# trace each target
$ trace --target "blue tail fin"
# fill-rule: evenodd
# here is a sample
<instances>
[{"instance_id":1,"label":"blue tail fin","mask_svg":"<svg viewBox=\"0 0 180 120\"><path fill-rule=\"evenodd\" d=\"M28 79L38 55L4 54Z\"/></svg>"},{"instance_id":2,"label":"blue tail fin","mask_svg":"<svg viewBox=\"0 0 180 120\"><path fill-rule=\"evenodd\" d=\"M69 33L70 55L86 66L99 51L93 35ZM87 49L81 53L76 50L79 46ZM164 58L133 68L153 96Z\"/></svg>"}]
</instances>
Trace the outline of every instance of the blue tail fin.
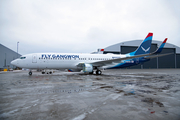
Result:
<instances>
[{"instance_id":1,"label":"blue tail fin","mask_svg":"<svg viewBox=\"0 0 180 120\"><path fill-rule=\"evenodd\" d=\"M130 56L143 54L147 54L150 53L151 45L153 34L154 33L149 33L139 47L133 52L129 53Z\"/></svg>"}]
</instances>

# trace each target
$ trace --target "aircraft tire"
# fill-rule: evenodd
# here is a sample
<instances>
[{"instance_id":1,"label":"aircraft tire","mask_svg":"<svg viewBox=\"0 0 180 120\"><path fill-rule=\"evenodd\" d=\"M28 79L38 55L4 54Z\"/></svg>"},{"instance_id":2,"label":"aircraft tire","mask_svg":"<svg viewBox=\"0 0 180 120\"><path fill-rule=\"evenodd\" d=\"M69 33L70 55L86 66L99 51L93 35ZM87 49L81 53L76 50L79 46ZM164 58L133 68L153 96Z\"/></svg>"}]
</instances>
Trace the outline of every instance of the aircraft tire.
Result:
<instances>
[{"instance_id":1,"label":"aircraft tire","mask_svg":"<svg viewBox=\"0 0 180 120\"><path fill-rule=\"evenodd\" d=\"M45 72L42 72L42 74L45 74Z\"/></svg>"},{"instance_id":2,"label":"aircraft tire","mask_svg":"<svg viewBox=\"0 0 180 120\"><path fill-rule=\"evenodd\" d=\"M97 70L96 73L96 75L101 75L102 71L101 73L101 70Z\"/></svg>"},{"instance_id":3,"label":"aircraft tire","mask_svg":"<svg viewBox=\"0 0 180 120\"><path fill-rule=\"evenodd\" d=\"M29 73L30 77L32 75L32 71L30 71Z\"/></svg>"}]
</instances>

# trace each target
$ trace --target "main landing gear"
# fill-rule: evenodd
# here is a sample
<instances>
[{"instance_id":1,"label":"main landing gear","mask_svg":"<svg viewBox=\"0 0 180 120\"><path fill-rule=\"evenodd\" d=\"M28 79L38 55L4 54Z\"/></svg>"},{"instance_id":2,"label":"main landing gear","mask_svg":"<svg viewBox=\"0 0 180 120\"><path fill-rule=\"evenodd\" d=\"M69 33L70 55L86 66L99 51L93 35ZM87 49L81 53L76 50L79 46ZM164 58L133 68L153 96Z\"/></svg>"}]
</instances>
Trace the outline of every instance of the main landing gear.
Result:
<instances>
[{"instance_id":1,"label":"main landing gear","mask_svg":"<svg viewBox=\"0 0 180 120\"><path fill-rule=\"evenodd\" d=\"M96 75L101 75L102 73L102 71L97 69L95 72ZM93 75L94 71L90 72L88 73L92 75Z\"/></svg>"},{"instance_id":2,"label":"main landing gear","mask_svg":"<svg viewBox=\"0 0 180 120\"><path fill-rule=\"evenodd\" d=\"M42 74L52 74L54 72L51 70L44 70L43 69Z\"/></svg>"},{"instance_id":3,"label":"main landing gear","mask_svg":"<svg viewBox=\"0 0 180 120\"><path fill-rule=\"evenodd\" d=\"M96 74L97 75L101 75L102 73L102 71L97 69Z\"/></svg>"},{"instance_id":4,"label":"main landing gear","mask_svg":"<svg viewBox=\"0 0 180 120\"><path fill-rule=\"evenodd\" d=\"M50 72L44 72L43 70L42 74L46 74L44 73L48 74L52 74L51 70Z\"/></svg>"}]
</instances>

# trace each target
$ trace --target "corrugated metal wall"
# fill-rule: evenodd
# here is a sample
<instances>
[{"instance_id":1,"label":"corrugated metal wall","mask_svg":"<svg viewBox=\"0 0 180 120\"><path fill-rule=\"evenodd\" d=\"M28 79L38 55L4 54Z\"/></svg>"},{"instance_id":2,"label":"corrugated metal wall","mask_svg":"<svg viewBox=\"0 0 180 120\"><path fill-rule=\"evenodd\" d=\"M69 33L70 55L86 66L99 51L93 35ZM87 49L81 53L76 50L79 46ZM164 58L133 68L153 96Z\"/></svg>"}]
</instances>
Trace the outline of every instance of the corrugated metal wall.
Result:
<instances>
[{"instance_id":1,"label":"corrugated metal wall","mask_svg":"<svg viewBox=\"0 0 180 120\"><path fill-rule=\"evenodd\" d=\"M168 53L174 53L174 54L169 55L167 56L159 57L158 60L158 64L159 68L175 68L175 53L175 49L173 48L163 48L162 52L161 53L161 54Z\"/></svg>"},{"instance_id":2,"label":"corrugated metal wall","mask_svg":"<svg viewBox=\"0 0 180 120\"><path fill-rule=\"evenodd\" d=\"M13 65L10 64L10 62L18 57L22 56L19 54L17 56L17 53L6 47L1 44L0 45L0 57L1 55L0 60L0 69L8 68L8 66L11 68L13 68Z\"/></svg>"},{"instance_id":3,"label":"corrugated metal wall","mask_svg":"<svg viewBox=\"0 0 180 120\"><path fill-rule=\"evenodd\" d=\"M176 67L179 68L180 68L180 54L176 54Z\"/></svg>"}]
</instances>

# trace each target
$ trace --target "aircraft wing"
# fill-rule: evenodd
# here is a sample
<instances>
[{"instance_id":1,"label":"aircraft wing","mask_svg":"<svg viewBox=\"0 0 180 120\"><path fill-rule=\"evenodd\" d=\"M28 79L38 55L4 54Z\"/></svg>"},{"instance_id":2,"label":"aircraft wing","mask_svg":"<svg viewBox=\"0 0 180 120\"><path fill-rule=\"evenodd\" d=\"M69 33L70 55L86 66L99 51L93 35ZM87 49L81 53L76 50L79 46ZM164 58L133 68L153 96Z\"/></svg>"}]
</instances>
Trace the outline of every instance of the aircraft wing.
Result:
<instances>
[{"instance_id":1,"label":"aircraft wing","mask_svg":"<svg viewBox=\"0 0 180 120\"><path fill-rule=\"evenodd\" d=\"M165 54L161 54L155 55L144 57L146 59L150 59L160 57L172 54L175 54L173 53L167 53Z\"/></svg>"},{"instance_id":2,"label":"aircraft wing","mask_svg":"<svg viewBox=\"0 0 180 120\"><path fill-rule=\"evenodd\" d=\"M152 53L152 56L147 56L143 57L146 59L150 59L163 56L170 55L171 54L175 54L173 53L160 54L158 53L162 53L161 52L163 49L168 38L165 38L165 39L160 46L156 51ZM155 54L157 55L154 55Z\"/></svg>"},{"instance_id":3,"label":"aircraft wing","mask_svg":"<svg viewBox=\"0 0 180 120\"><path fill-rule=\"evenodd\" d=\"M98 67L104 66L116 63L119 63L123 60L127 60L135 58L144 57L146 59L151 59L157 57L159 57L169 55L174 53L161 54L157 55L157 54L161 52L167 40L167 38L165 38L165 39L158 49L154 52L152 53L137 55L130 56L126 56L119 58L108 60L94 62L90 63L92 65ZM81 66L85 63L80 63L76 66ZM143 47L142 49L145 51L146 51ZM149 50L148 48L147 50Z\"/></svg>"},{"instance_id":4,"label":"aircraft wing","mask_svg":"<svg viewBox=\"0 0 180 120\"><path fill-rule=\"evenodd\" d=\"M115 63L119 63L123 60L126 60L136 58L147 56L152 55L150 54L141 54L143 55L129 56L120 58L108 60L100 61L94 62L89 64L93 64L91 65L99 67L101 66L104 66Z\"/></svg>"}]
</instances>

